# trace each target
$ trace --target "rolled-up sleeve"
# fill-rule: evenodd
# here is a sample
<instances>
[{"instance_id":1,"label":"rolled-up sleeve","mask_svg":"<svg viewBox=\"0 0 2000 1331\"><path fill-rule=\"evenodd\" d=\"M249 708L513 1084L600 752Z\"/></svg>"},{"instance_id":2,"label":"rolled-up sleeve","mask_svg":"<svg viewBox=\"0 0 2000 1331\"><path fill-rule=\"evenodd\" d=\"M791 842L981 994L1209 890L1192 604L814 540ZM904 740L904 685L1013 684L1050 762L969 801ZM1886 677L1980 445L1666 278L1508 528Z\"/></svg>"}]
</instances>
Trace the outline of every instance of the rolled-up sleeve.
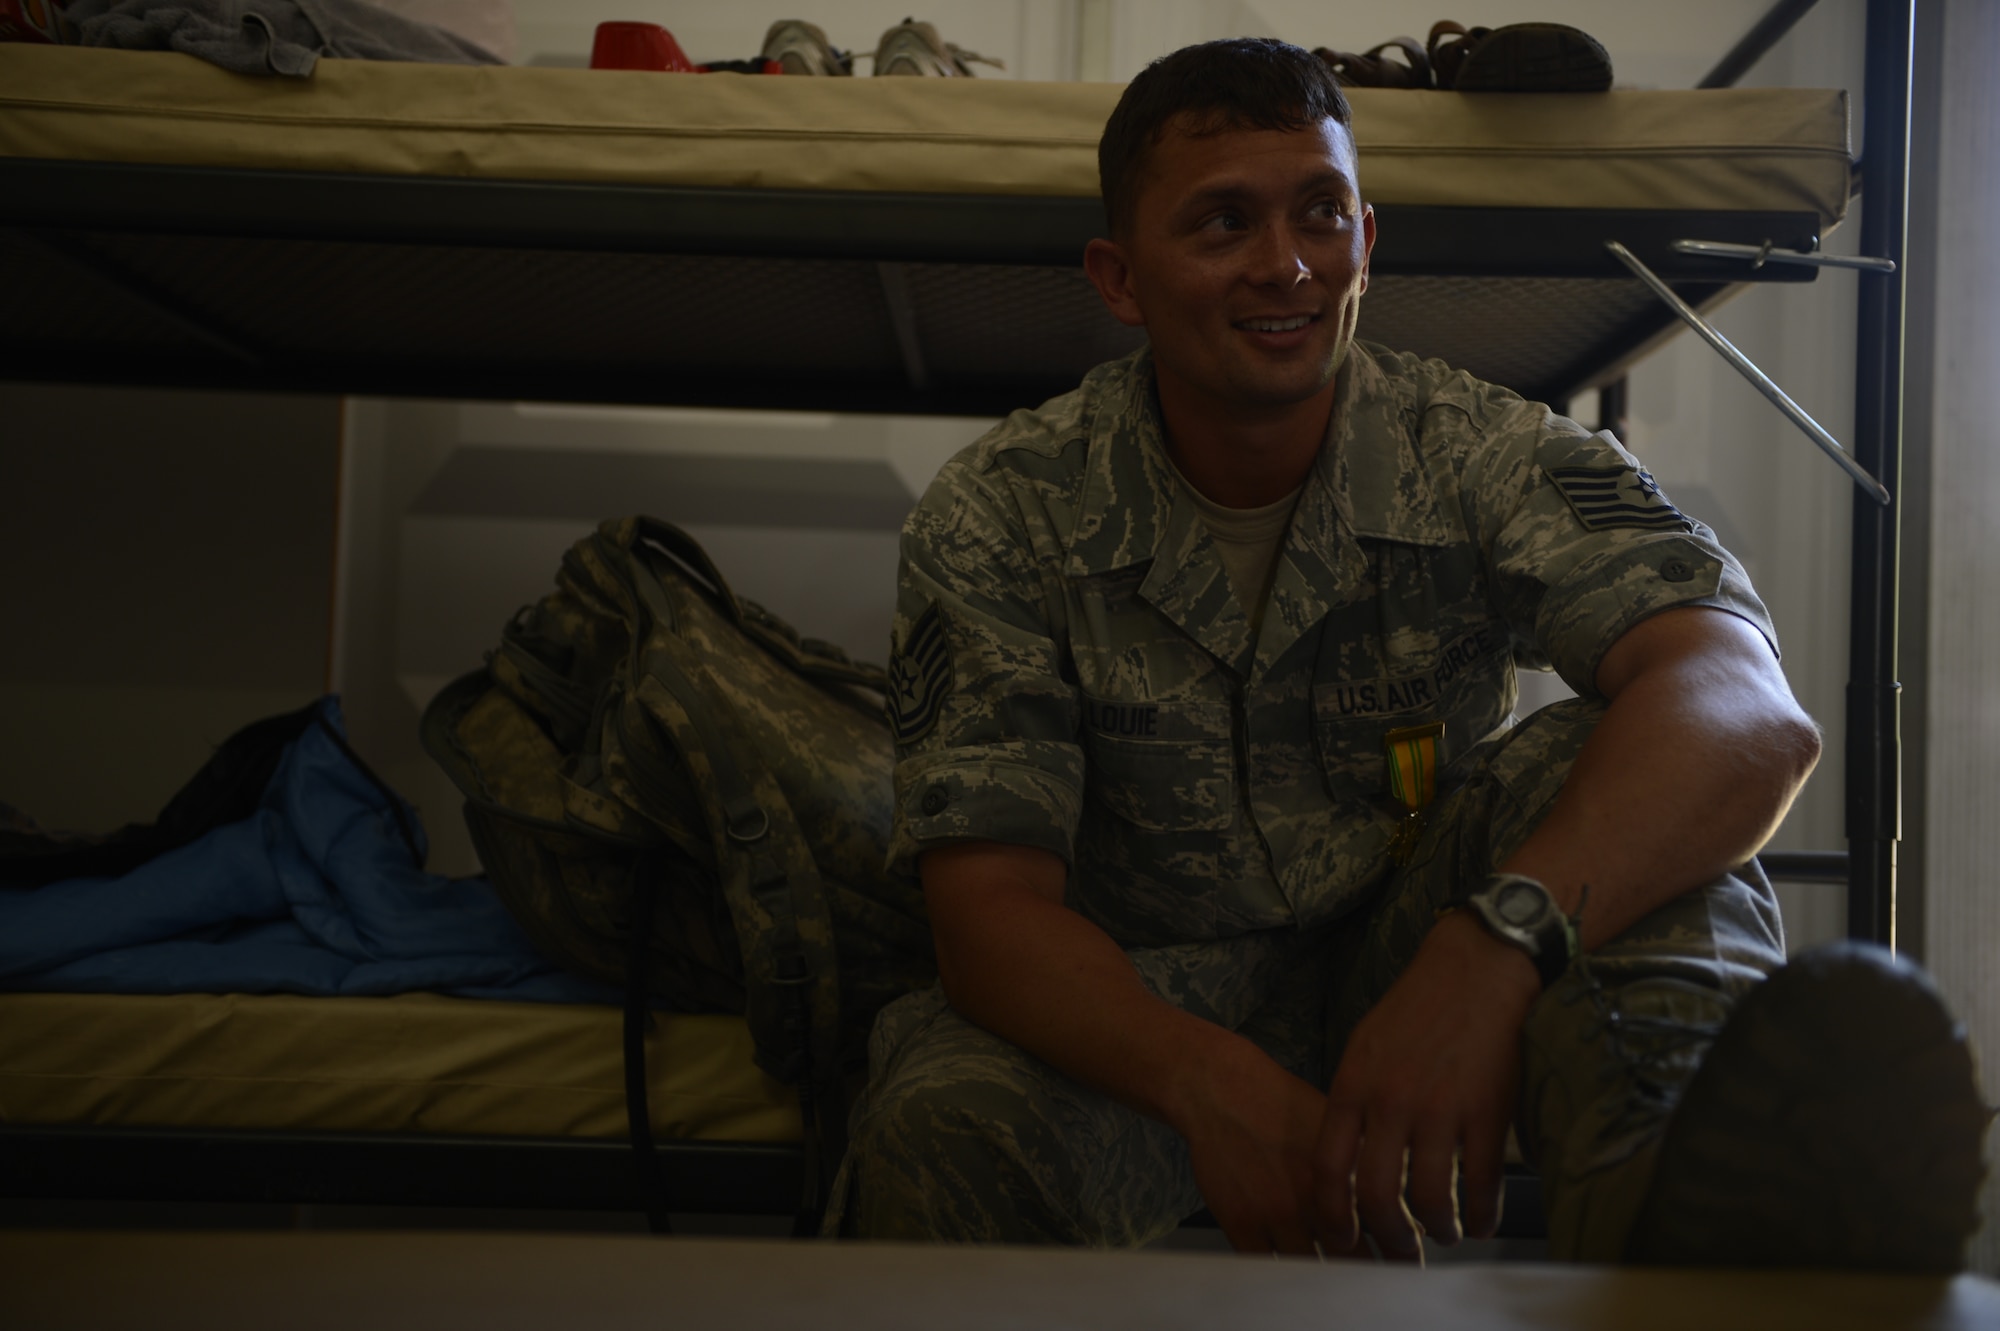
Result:
<instances>
[{"instance_id":1,"label":"rolled-up sleeve","mask_svg":"<svg viewBox=\"0 0 2000 1331\"><path fill-rule=\"evenodd\" d=\"M1486 451L1466 479L1464 494L1482 541L1498 601L1518 640L1533 646L1578 694L1597 697L1596 672L1607 650L1634 625L1666 609L1692 605L1721 609L1751 622L1777 652L1776 630L1740 563L1718 543L1712 530L1677 509L1635 458L1607 434L1590 434L1533 403L1517 403L1502 410L1490 424Z\"/></svg>"},{"instance_id":2,"label":"rolled-up sleeve","mask_svg":"<svg viewBox=\"0 0 2000 1331\"><path fill-rule=\"evenodd\" d=\"M890 716L897 733L896 810L888 863L891 872L915 874L917 856L930 847L955 841L986 840L1040 847L1071 861L1081 809L1085 765L1078 740L1079 694L1062 665L1060 588L1045 580L1029 523L1008 491L963 455L943 470L907 520L902 534L898 602L892 646Z\"/></svg>"}]
</instances>

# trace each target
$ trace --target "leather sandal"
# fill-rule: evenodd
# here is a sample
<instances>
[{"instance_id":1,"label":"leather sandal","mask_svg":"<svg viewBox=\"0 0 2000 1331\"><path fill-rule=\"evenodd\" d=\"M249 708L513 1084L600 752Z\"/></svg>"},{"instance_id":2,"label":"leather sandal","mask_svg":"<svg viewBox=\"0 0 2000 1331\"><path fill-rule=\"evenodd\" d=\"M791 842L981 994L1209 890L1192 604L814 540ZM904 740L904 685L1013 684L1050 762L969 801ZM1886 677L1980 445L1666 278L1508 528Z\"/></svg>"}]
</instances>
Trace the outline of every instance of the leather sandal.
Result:
<instances>
[{"instance_id":1,"label":"leather sandal","mask_svg":"<svg viewBox=\"0 0 2000 1331\"><path fill-rule=\"evenodd\" d=\"M1343 86L1428 89L1433 87L1432 62L1423 46L1410 37L1397 37L1373 47L1361 54L1337 52L1324 47L1314 49L1314 54L1327 63ZM1400 62L1387 58L1384 53L1391 49L1400 50L1404 58Z\"/></svg>"},{"instance_id":2,"label":"leather sandal","mask_svg":"<svg viewBox=\"0 0 2000 1331\"><path fill-rule=\"evenodd\" d=\"M1601 92L1610 88L1613 78L1611 60L1605 48L1588 34L1568 25L1536 22L1507 25L1499 28L1465 27L1452 21L1439 21L1430 31L1426 50L1438 88L1463 92Z\"/></svg>"}]
</instances>

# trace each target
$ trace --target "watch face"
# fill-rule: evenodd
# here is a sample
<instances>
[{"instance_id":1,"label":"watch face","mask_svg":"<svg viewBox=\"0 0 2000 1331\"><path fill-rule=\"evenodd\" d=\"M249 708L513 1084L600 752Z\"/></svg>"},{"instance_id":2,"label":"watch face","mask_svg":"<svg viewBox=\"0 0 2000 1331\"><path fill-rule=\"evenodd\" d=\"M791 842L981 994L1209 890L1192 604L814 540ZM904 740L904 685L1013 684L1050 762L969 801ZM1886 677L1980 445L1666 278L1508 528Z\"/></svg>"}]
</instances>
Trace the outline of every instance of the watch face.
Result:
<instances>
[{"instance_id":1,"label":"watch face","mask_svg":"<svg viewBox=\"0 0 2000 1331\"><path fill-rule=\"evenodd\" d=\"M1546 895L1531 884L1516 881L1503 884L1493 902L1500 918L1512 926L1525 928L1538 922L1545 911Z\"/></svg>"}]
</instances>

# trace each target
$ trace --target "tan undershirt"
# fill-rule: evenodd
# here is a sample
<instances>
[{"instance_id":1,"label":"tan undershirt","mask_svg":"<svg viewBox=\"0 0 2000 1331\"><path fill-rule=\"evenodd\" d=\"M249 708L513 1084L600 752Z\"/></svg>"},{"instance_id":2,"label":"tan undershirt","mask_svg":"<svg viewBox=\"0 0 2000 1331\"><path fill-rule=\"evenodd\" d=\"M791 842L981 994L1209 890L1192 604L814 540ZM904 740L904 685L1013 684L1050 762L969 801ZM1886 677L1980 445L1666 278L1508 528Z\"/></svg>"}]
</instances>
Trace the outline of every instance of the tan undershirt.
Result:
<instances>
[{"instance_id":1,"label":"tan undershirt","mask_svg":"<svg viewBox=\"0 0 2000 1331\"><path fill-rule=\"evenodd\" d=\"M1192 486L1175 466L1174 475L1193 500L1214 541L1234 593L1248 616L1253 640L1258 634L1276 558L1304 485L1271 504L1254 508L1232 508L1217 503Z\"/></svg>"}]
</instances>

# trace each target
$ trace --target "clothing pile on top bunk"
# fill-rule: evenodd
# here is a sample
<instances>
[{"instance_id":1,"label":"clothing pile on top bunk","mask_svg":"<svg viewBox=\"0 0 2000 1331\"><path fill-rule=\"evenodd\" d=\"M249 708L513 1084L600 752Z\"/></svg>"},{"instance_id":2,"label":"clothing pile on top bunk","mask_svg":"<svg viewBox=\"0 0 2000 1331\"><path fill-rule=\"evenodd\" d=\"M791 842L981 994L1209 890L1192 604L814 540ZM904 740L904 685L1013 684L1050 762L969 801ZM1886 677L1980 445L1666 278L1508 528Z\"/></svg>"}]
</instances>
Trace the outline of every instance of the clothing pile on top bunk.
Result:
<instances>
[{"instance_id":1,"label":"clothing pile on top bunk","mask_svg":"<svg viewBox=\"0 0 2000 1331\"><path fill-rule=\"evenodd\" d=\"M505 64L508 58L439 23L424 21L369 0L58 0L56 8L22 31L0 25L0 39L57 41L87 46L184 52L241 74L311 77L320 57L453 64ZM591 68L851 76L856 53L834 47L819 26L794 18L772 23L756 58L694 64L666 28L646 22L608 22L597 25ZM930 23L908 19L884 31L873 54L873 74L971 77L974 63L1004 68L1004 62L947 42ZM511 18L475 2L474 25L483 36L511 34Z\"/></svg>"},{"instance_id":2,"label":"clothing pile on top bunk","mask_svg":"<svg viewBox=\"0 0 2000 1331\"><path fill-rule=\"evenodd\" d=\"M0 990L117 993L284 993L323 996L437 991L468 997L554 1002L614 1003L618 996L605 986L558 970L538 954L483 879L449 879L423 871L426 838L413 810L362 766L344 740L337 700L329 697L300 711L253 724L231 738L151 825L134 826L97 838L45 833L24 816L0 806Z\"/></svg>"},{"instance_id":3,"label":"clothing pile on top bunk","mask_svg":"<svg viewBox=\"0 0 2000 1331\"><path fill-rule=\"evenodd\" d=\"M410 18L362 0L70 0L61 13L78 45L143 50L171 50L189 53L236 73L310 77L320 57L458 64L500 64L502 58L442 27Z\"/></svg>"}]
</instances>

